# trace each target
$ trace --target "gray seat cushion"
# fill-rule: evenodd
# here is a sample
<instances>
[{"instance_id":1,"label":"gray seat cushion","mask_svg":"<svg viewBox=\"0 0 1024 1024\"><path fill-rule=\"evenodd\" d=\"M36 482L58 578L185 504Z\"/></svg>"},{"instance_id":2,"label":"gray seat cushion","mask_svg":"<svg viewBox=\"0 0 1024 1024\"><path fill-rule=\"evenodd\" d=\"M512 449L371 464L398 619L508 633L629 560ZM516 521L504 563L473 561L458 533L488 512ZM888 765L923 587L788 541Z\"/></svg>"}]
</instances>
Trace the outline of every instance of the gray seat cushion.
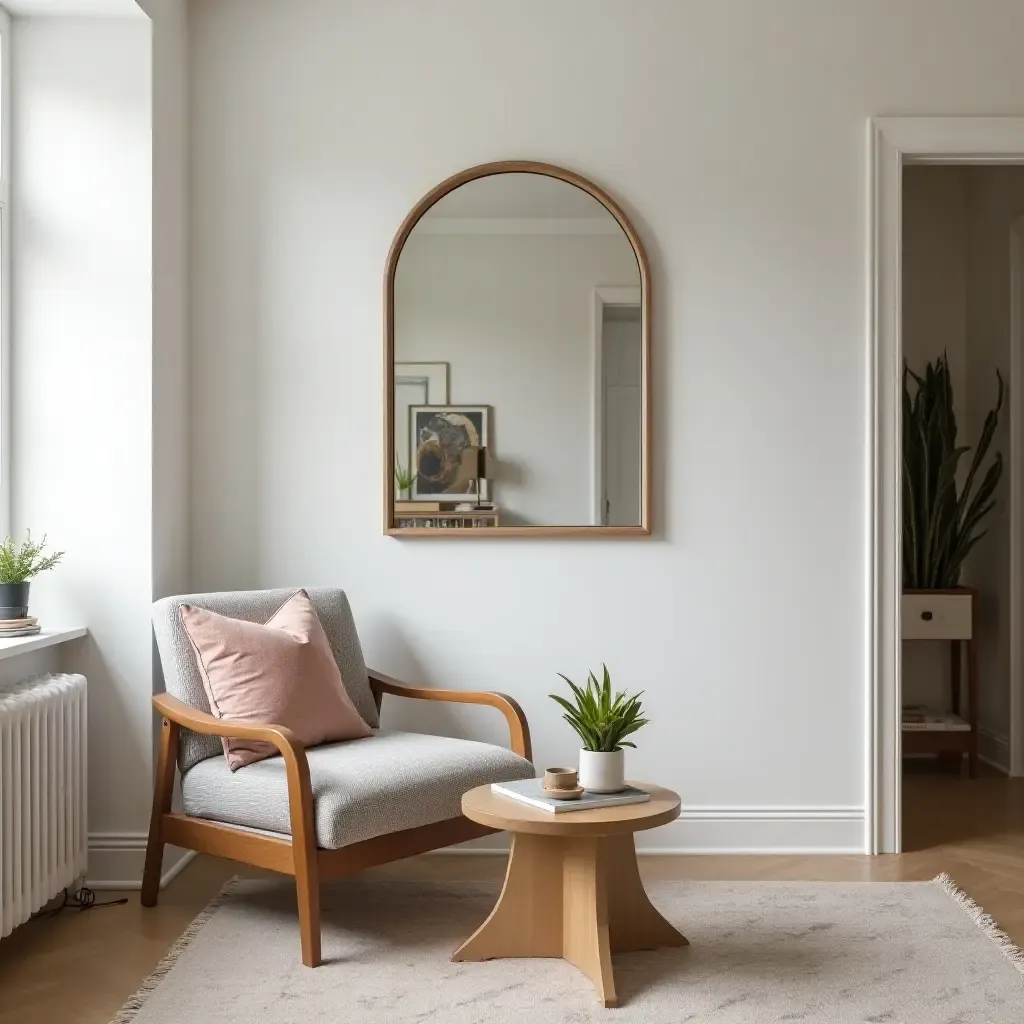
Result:
<instances>
[{"instance_id":1,"label":"gray seat cushion","mask_svg":"<svg viewBox=\"0 0 1024 1024\"><path fill-rule=\"evenodd\" d=\"M191 644L181 622L179 609L182 604L191 604L235 619L264 623L298 588L276 590L196 594L165 598L153 605L153 624L167 692L200 711L210 713L210 707ZM328 638L346 690L363 719L373 728L380 724L349 602L344 592L335 588L307 588L307 592ZM202 760L222 751L221 738L182 730L178 765L183 773Z\"/></svg>"},{"instance_id":2,"label":"gray seat cushion","mask_svg":"<svg viewBox=\"0 0 1024 1024\"><path fill-rule=\"evenodd\" d=\"M307 751L313 790L318 847L335 849L375 837L460 816L462 794L481 784L534 777L533 764L508 749L481 742L380 729L372 737L320 746ZM273 832L291 834L285 765L279 755L247 766L232 774L222 754L199 762L182 777L183 806L188 815Z\"/></svg>"}]
</instances>

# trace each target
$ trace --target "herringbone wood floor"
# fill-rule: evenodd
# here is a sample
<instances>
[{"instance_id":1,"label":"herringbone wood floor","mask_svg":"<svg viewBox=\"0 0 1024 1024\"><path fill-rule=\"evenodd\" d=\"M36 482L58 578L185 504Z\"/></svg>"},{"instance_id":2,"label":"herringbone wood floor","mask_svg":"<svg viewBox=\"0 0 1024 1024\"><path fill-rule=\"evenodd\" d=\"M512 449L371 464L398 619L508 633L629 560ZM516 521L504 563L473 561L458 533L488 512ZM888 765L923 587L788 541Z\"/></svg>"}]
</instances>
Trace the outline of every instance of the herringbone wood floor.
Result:
<instances>
[{"instance_id":1,"label":"herringbone wood floor","mask_svg":"<svg viewBox=\"0 0 1024 1024\"><path fill-rule=\"evenodd\" d=\"M1024 945L1024 779L984 778L972 781L948 776L914 773L904 788L906 854L875 858L848 856L739 856L643 857L640 865L647 879L919 880L946 871L993 916L1018 943ZM159 908L143 911L134 892L128 905L31 921L0 944L0 1024L107 1024L194 916L238 866L210 858L199 858L162 894ZM505 860L491 856L427 856L375 870L377 877L474 879L500 876Z\"/></svg>"}]
</instances>

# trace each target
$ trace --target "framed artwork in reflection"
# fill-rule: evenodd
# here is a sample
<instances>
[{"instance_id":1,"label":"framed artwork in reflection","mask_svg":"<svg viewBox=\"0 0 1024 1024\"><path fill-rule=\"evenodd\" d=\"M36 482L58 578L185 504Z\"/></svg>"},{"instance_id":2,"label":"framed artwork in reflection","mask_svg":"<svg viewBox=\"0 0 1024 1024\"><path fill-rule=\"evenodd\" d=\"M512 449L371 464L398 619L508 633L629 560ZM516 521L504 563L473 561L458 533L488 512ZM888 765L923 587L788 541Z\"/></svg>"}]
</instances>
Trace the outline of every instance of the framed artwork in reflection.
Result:
<instances>
[{"instance_id":1,"label":"framed artwork in reflection","mask_svg":"<svg viewBox=\"0 0 1024 1024\"><path fill-rule=\"evenodd\" d=\"M409 409L409 449L416 478L412 491L412 499L437 499L443 496L477 496L477 452L480 447L490 447L491 407L484 405L411 405ZM489 481L483 479L480 483L481 500L490 500Z\"/></svg>"}]
</instances>

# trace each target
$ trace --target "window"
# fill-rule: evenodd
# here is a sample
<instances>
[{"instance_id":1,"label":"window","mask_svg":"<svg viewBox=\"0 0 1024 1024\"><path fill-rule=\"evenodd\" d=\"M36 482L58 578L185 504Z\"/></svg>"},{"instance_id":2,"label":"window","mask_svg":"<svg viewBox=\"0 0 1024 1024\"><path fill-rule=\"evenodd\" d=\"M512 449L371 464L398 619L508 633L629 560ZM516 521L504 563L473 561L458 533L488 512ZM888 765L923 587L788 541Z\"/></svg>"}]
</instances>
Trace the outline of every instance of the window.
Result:
<instances>
[{"instance_id":1,"label":"window","mask_svg":"<svg viewBox=\"0 0 1024 1024\"><path fill-rule=\"evenodd\" d=\"M6 11L0 6L0 537L8 535L10 528L11 499L10 494L10 373L10 316L11 300L10 277L10 180L11 158L10 132L11 88L11 20Z\"/></svg>"}]
</instances>

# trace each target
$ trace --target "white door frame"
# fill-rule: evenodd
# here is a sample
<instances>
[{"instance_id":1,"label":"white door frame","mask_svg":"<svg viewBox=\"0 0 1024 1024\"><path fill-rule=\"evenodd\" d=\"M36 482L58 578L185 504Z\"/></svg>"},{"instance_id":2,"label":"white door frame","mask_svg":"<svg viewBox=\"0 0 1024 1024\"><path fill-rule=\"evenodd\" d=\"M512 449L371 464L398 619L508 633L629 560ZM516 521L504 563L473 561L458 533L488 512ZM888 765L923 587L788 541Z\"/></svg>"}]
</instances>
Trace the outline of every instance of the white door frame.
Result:
<instances>
[{"instance_id":1,"label":"white door frame","mask_svg":"<svg viewBox=\"0 0 1024 1024\"><path fill-rule=\"evenodd\" d=\"M1024 776L1024 403L1018 397L1024 395L1024 215L1015 219L1011 227L1010 247L1011 294L1009 395L1010 405L1010 442L1009 463L1010 519L1009 643L1010 693L1010 776Z\"/></svg>"},{"instance_id":2,"label":"white door frame","mask_svg":"<svg viewBox=\"0 0 1024 1024\"><path fill-rule=\"evenodd\" d=\"M605 519L604 466L604 444L603 339L604 307L611 305L626 305L642 308L642 289L638 286L599 286L594 288L592 310L592 407L591 428L592 450L591 465L592 525L602 525Z\"/></svg>"},{"instance_id":3,"label":"white door frame","mask_svg":"<svg viewBox=\"0 0 1024 1024\"><path fill-rule=\"evenodd\" d=\"M868 547L866 627L869 653L865 707L865 849L869 854L901 851L900 612L901 541L901 395L902 391L901 262L902 167L909 163L1024 163L1024 117L923 117L878 117L869 122L869 178L868 399Z\"/></svg>"}]
</instances>

